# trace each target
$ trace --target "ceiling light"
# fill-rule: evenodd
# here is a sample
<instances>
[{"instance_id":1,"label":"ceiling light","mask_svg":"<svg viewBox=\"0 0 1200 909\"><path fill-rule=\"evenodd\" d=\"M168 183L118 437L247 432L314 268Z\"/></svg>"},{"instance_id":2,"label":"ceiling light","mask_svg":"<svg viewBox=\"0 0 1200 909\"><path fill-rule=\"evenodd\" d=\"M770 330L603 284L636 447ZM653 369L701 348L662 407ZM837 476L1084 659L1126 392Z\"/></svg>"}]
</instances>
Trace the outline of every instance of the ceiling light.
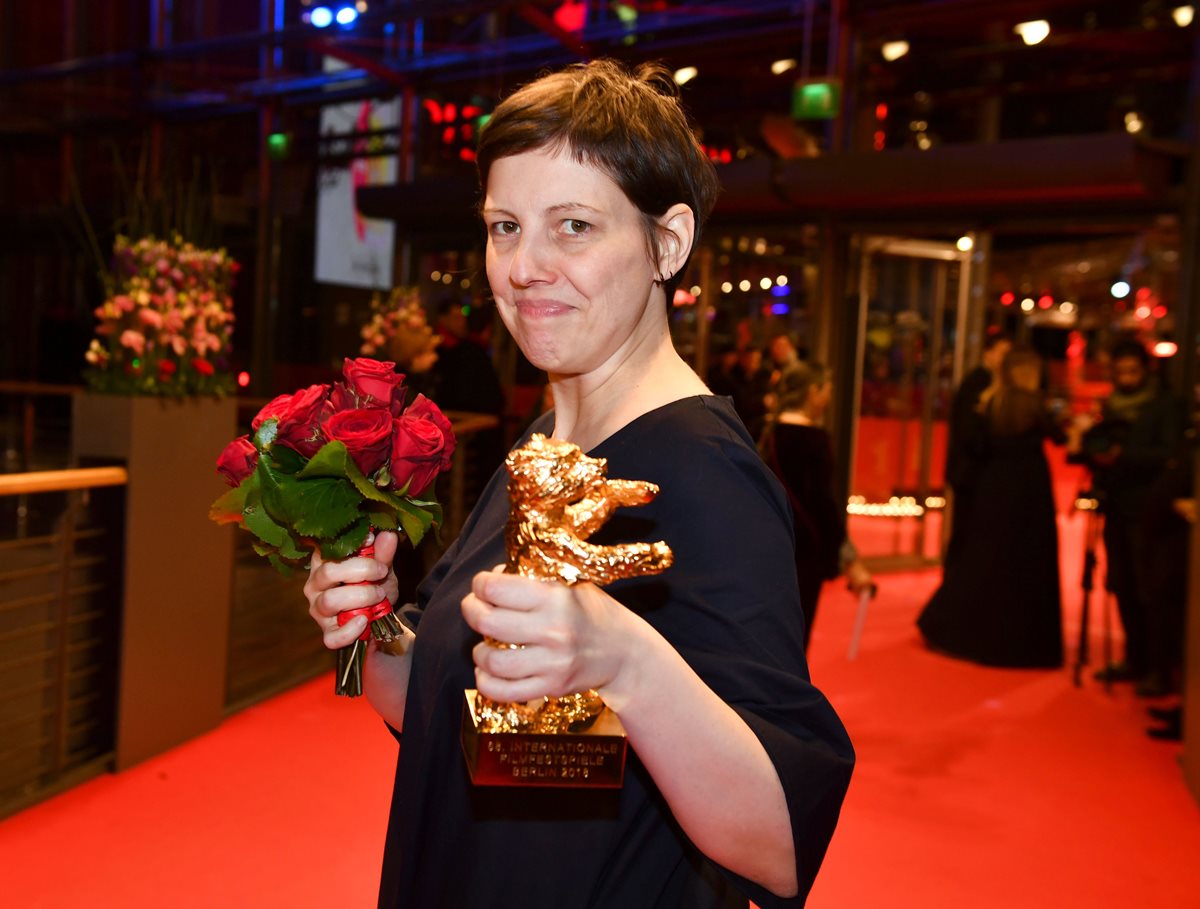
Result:
<instances>
[{"instance_id":1,"label":"ceiling light","mask_svg":"<svg viewBox=\"0 0 1200 909\"><path fill-rule=\"evenodd\" d=\"M973 238L968 235L964 235L959 238L956 243L956 248L962 252L968 252L972 250L974 245Z\"/></svg>"},{"instance_id":2,"label":"ceiling light","mask_svg":"<svg viewBox=\"0 0 1200 909\"><path fill-rule=\"evenodd\" d=\"M780 75L789 71L797 66L797 61L793 58L786 58L774 61L771 65L771 72L775 75Z\"/></svg>"},{"instance_id":3,"label":"ceiling light","mask_svg":"<svg viewBox=\"0 0 1200 909\"><path fill-rule=\"evenodd\" d=\"M1031 298L1027 297L1021 301L1020 308L1025 312L1030 312L1036 307L1035 301Z\"/></svg>"},{"instance_id":4,"label":"ceiling light","mask_svg":"<svg viewBox=\"0 0 1200 909\"><path fill-rule=\"evenodd\" d=\"M1064 314L1067 315L1073 314L1076 308L1074 303L1069 301L1065 301L1060 304L1059 310Z\"/></svg>"},{"instance_id":5,"label":"ceiling light","mask_svg":"<svg viewBox=\"0 0 1200 909\"><path fill-rule=\"evenodd\" d=\"M1194 16L1194 7L1191 5L1184 5L1172 9L1172 16L1178 27L1185 28L1193 22Z\"/></svg>"},{"instance_id":6,"label":"ceiling light","mask_svg":"<svg viewBox=\"0 0 1200 909\"><path fill-rule=\"evenodd\" d=\"M1124 119L1126 131L1131 134L1135 134L1140 132L1144 129L1145 124L1139 113L1134 110L1125 114Z\"/></svg>"},{"instance_id":7,"label":"ceiling light","mask_svg":"<svg viewBox=\"0 0 1200 909\"><path fill-rule=\"evenodd\" d=\"M677 85L683 85L695 78L698 74L698 68L690 66L678 69L673 73L673 78Z\"/></svg>"},{"instance_id":8,"label":"ceiling light","mask_svg":"<svg viewBox=\"0 0 1200 909\"><path fill-rule=\"evenodd\" d=\"M1113 297L1119 299L1126 297L1130 293L1131 287L1127 281L1123 280L1118 280L1111 285L1110 291Z\"/></svg>"},{"instance_id":9,"label":"ceiling light","mask_svg":"<svg viewBox=\"0 0 1200 909\"><path fill-rule=\"evenodd\" d=\"M1014 27L1014 32L1019 35L1024 43L1031 46L1038 44L1045 40L1050 34L1050 26L1047 20L1033 20L1020 23Z\"/></svg>"},{"instance_id":10,"label":"ceiling light","mask_svg":"<svg viewBox=\"0 0 1200 909\"><path fill-rule=\"evenodd\" d=\"M881 52L884 59L888 62L893 62L903 57L909 53L910 47L909 42L902 40L888 41L882 45Z\"/></svg>"}]
</instances>

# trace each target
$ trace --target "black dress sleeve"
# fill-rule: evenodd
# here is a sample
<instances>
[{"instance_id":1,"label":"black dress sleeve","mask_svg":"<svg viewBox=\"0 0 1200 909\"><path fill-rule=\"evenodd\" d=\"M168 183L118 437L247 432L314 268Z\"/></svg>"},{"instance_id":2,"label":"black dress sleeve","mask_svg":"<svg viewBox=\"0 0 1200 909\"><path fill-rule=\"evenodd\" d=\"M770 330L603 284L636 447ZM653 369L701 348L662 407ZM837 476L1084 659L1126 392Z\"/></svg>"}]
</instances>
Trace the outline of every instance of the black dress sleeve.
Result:
<instances>
[{"instance_id":1,"label":"black dress sleeve","mask_svg":"<svg viewBox=\"0 0 1200 909\"><path fill-rule=\"evenodd\" d=\"M708 685L740 714L757 736L777 770L787 801L794 840L799 896L782 900L756 885L725 871L738 889L763 909L802 906L833 834L853 765L853 750L845 730L827 700L810 682L803 648L803 623L793 559L791 523L783 489L751 446L732 433L726 438L711 436L689 446L681 457L679 436L665 439L662 452L644 452L631 467L669 464L666 475L623 473L617 457L610 459L610 475L650 479L662 486L652 526L642 528L641 539L665 539L675 551L675 566L656 578L619 582L608 589L657 628ZM628 539L629 526L613 530Z\"/></svg>"}]
</instances>

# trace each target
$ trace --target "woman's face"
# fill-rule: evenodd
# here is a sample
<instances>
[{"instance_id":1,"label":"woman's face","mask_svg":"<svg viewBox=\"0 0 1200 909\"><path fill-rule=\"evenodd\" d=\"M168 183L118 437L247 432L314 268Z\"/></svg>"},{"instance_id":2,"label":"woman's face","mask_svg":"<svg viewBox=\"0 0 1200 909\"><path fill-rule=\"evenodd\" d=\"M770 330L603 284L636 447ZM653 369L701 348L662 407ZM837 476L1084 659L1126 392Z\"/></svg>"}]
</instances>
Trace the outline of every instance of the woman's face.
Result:
<instances>
[{"instance_id":1,"label":"woman's face","mask_svg":"<svg viewBox=\"0 0 1200 909\"><path fill-rule=\"evenodd\" d=\"M576 162L570 155L539 150L499 159L490 167L483 213L488 235L486 261L488 277L501 317L526 356L536 366L558 376L575 376L617 366L661 329L666 314L661 292L654 283L658 272L650 260L641 214L612 179L595 168Z\"/></svg>"}]
</instances>

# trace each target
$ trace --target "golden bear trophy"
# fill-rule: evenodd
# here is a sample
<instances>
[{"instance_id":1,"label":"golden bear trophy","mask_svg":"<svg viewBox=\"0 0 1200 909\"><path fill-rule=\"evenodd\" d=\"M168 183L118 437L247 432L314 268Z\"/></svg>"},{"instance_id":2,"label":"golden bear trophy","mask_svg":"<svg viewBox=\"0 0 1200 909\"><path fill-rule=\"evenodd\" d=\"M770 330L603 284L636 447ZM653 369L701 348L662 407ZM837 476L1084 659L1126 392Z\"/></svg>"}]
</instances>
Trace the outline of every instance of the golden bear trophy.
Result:
<instances>
[{"instance_id":1,"label":"golden bear trophy","mask_svg":"<svg viewBox=\"0 0 1200 909\"><path fill-rule=\"evenodd\" d=\"M576 445L535 433L526 444L510 453L505 463L509 476L510 513L505 532L508 572L535 578L602 585L618 579L656 574L669 567L674 556L665 542L601 546L586 542L618 507L643 505L654 499L659 487L649 482L606 479L607 461L586 456ZM521 703L497 703L469 688L464 709L462 743L472 781L475 785L617 787L622 784L626 750L625 732L616 714L607 708L595 690ZM498 648L521 646L489 639L487 643Z\"/></svg>"}]
</instances>

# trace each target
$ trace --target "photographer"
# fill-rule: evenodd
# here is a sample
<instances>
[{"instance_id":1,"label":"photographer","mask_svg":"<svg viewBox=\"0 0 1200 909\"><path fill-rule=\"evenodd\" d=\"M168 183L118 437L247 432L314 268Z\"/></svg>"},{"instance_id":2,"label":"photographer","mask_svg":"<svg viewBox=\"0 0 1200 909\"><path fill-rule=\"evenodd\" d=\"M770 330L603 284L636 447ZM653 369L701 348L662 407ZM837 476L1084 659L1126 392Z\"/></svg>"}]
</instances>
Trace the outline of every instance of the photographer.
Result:
<instances>
[{"instance_id":1,"label":"photographer","mask_svg":"<svg viewBox=\"0 0 1200 909\"><path fill-rule=\"evenodd\" d=\"M1125 637L1125 659L1097 671L1096 678L1103 681L1140 681L1137 692L1145 697L1161 694L1161 679L1148 678L1152 668L1148 615L1150 583L1144 519L1152 485L1178 447L1184 429L1181 406L1150 371L1150 358L1142 343L1130 338L1115 345L1112 352L1113 391L1103 406L1101 420L1096 424L1077 423L1068 448L1091 469L1105 518L1104 539L1107 561L1107 588L1115 594Z\"/></svg>"}]
</instances>

